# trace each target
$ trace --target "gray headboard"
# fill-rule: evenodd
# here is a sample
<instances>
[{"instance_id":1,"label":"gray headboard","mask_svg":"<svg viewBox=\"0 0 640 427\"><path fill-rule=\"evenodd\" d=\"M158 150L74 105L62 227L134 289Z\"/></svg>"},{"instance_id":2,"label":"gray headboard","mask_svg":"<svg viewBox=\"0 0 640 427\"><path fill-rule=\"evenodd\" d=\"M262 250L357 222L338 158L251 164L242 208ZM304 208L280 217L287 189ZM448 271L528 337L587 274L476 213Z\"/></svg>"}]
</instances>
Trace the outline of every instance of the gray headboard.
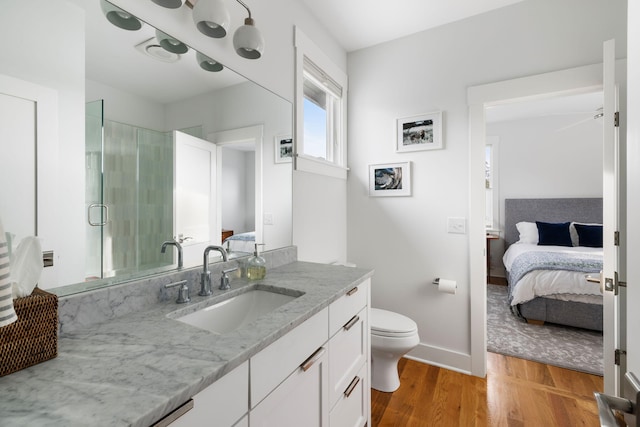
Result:
<instances>
[{"instance_id":1,"label":"gray headboard","mask_svg":"<svg viewBox=\"0 0 640 427\"><path fill-rule=\"evenodd\" d=\"M505 199L505 235L504 235L506 246L507 246L519 240L519 234L516 228L516 224L521 221L568 222L574 221L578 222L602 223L602 208L603 210L602 198L547 198L545 199Z\"/></svg>"}]
</instances>

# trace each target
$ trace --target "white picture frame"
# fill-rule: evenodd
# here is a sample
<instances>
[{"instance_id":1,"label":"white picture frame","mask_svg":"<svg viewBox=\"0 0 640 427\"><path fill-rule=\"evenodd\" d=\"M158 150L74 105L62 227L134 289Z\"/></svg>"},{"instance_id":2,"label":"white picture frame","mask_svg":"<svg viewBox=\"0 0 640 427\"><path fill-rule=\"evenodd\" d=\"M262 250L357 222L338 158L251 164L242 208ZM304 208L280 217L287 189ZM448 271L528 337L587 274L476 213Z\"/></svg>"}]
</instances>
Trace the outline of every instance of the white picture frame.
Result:
<instances>
[{"instance_id":1,"label":"white picture frame","mask_svg":"<svg viewBox=\"0 0 640 427\"><path fill-rule=\"evenodd\" d=\"M411 152L427 150L443 149L442 128L442 111L437 111L430 113L397 119L397 131L396 152Z\"/></svg>"},{"instance_id":2,"label":"white picture frame","mask_svg":"<svg viewBox=\"0 0 640 427\"><path fill-rule=\"evenodd\" d=\"M375 164L369 165L369 196L374 197L407 196L411 196L411 162L399 162L397 163L391 163Z\"/></svg>"},{"instance_id":3,"label":"white picture frame","mask_svg":"<svg viewBox=\"0 0 640 427\"><path fill-rule=\"evenodd\" d=\"M291 135L280 135L274 137L274 143L275 163L288 163L292 162L293 152L293 141Z\"/></svg>"}]
</instances>

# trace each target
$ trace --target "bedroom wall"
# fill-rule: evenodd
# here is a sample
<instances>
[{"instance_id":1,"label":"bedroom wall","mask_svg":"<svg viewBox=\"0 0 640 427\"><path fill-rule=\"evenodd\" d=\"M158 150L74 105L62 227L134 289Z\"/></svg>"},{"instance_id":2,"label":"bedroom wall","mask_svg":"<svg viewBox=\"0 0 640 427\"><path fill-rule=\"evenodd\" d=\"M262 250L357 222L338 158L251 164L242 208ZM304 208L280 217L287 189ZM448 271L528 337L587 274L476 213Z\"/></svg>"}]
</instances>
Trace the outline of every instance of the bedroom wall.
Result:
<instances>
[{"instance_id":1,"label":"bedroom wall","mask_svg":"<svg viewBox=\"0 0 640 427\"><path fill-rule=\"evenodd\" d=\"M348 255L349 260L359 265L375 268L372 290L372 306L400 312L413 318L418 324L421 343L410 356L435 364L470 373L470 342L469 255L467 234L447 234L447 218L452 217L468 218L468 130L467 87L476 85L601 62L603 40L616 38L619 58L626 52L626 1L572 0L527 0L518 4L349 54L350 103L349 108ZM396 119L436 110L444 111L444 150L409 153L395 153ZM368 164L412 161L412 197L369 198L367 194ZM458 289L455 295L439 293L431 283L436 276L458 280Z\"/></svg>"},{"instance_id":2,"label":"bedroom wall","mask_svg":"<svg viewBox=\"0 0 640 427\"><path fill-rule=\"evenodd\" d=\"M496 173L499 204L496 221L499 230L504 230L504 198L602 197L602 119L580 122L585 119L585 115L564 115L521 119L487 124L487 136L497 137L499 141L497 151L499 172ZM500 240L491 242L491 276L506 277L502 257L504 253L504 240Z\"/></svg>"}]
</instances>

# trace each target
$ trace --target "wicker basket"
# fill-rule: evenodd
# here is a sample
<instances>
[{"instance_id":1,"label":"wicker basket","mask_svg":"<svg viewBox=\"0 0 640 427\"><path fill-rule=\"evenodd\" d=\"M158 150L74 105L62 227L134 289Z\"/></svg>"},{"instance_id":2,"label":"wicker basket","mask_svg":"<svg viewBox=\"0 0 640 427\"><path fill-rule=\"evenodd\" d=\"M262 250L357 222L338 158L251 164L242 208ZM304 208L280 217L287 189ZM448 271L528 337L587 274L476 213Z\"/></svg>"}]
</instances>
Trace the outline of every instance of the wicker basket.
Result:
<instances>
[{"instance_id":1,"label":"wicker basket","mask_svg":"<svg viewBox=\"0 0 640 427\"><path fill-rule=\"evenodd\" d=\"M4 376L28 367L53 358L57 356L58 320L58 300L57 296L44 291L36 287L30 296L18 298L13 301L18 320L11 324L0 328L0 376Z\"/></svg>"}]
</instances>

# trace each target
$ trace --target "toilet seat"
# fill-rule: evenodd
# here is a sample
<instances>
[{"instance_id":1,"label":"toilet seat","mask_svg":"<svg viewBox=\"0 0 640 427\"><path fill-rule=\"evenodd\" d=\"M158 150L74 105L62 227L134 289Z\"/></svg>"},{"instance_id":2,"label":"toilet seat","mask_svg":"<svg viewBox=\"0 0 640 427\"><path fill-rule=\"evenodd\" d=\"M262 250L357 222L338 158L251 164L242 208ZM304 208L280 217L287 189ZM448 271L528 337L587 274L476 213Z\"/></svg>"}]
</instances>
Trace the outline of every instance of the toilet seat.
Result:
<instances>
[{"instance_id":1,"label":"toilet seat","mask_svg":"<svg viewBox=\"0 0 640 427\"><path fill-rule=\"evenodd\" d=\"M398 313L393 312L381 309L371 308L370 325L372 335L387 337L408 337L417 334L417 324L411 319Z\"/></svg>"}]
</instances>

